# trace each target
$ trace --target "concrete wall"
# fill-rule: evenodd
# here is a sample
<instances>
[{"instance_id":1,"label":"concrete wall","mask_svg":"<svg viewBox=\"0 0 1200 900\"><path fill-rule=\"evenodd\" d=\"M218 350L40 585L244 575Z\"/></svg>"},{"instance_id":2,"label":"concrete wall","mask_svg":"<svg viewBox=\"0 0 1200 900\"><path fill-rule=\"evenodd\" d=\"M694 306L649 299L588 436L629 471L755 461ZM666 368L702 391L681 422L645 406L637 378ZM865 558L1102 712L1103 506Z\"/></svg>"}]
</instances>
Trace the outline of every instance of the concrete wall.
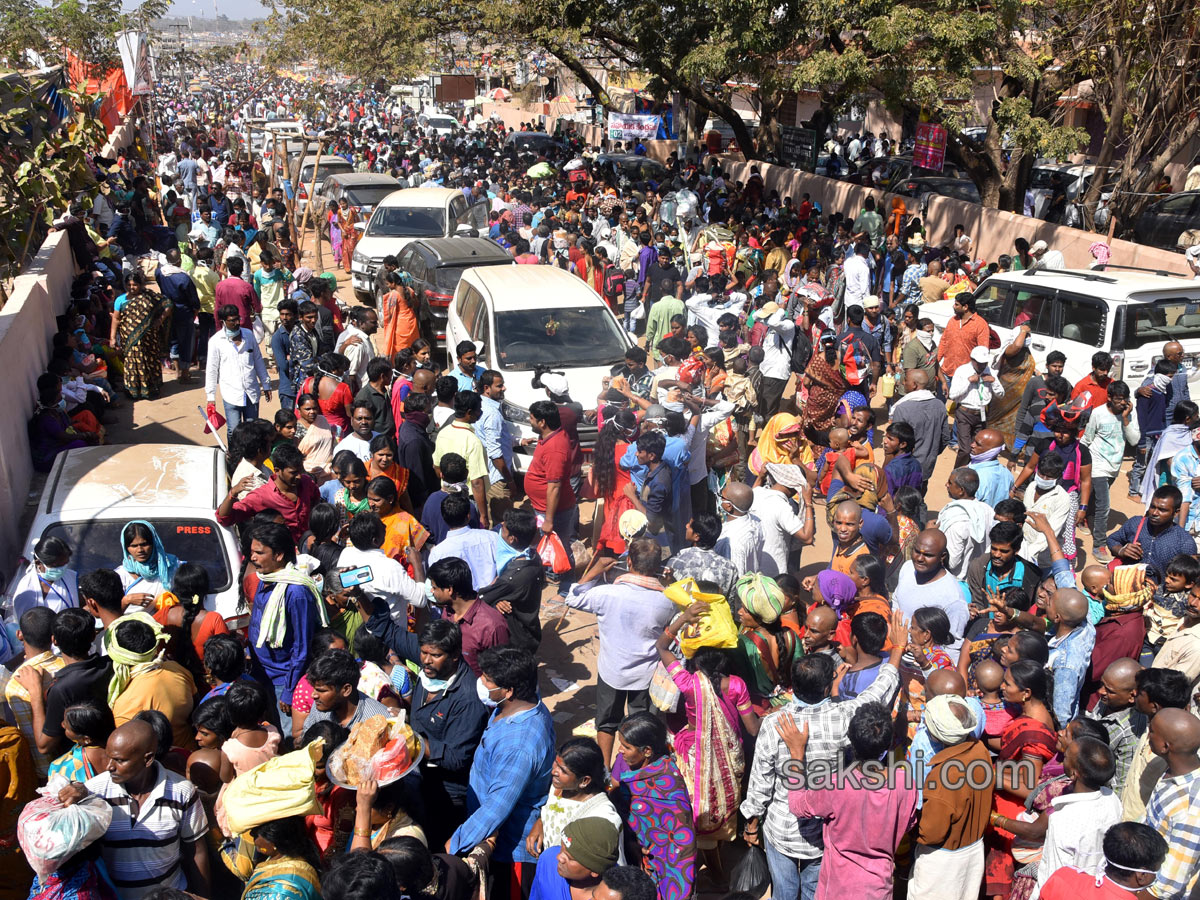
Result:
<instances>
[{"instance_id":1,"label":"concrete wall","mask_svg":"<svg viewBox=\"0 0 1200 900\"><path fill-rule=\"evenodd\" d=\"M24 535L19 532L19 525L34 477L26 425L33 413L36 395L36 380L44 371L50 357L51 337L58 329L55 317L64 313L69 304L71 283L75 274L75 264L65 232L51 233L24 273L16 278L8 301L0 312L0 359L4 359L7 389L0 393L0 419L8 426L0 430L0 561L0 569L10 575Z\"/></svg>"},{"instance_id":2,"label":"concrete wall","mask_svg":"<svg viewBox=\"0 0 1200 900\"><path fill-rule=\"evenodd\" d=\"M1093 260L1088 248L1093 242L1106 239L1104 235L1059 225L962 201L936 196L931 199L923 219L930 244L941 245L953 237L954 224L962 224L975 243L975 257L993 262L1000 254L1013 254L1013 240L1023 236L1032 243L1040 239L1063 254L1069 268L1087 268ZM874 197L878 208L886 214L894 195L793 169L756 162L768 190L778 190L781 197L791 197L798 201L805 192L819 202L826 213L838 211L856 215L869 195ZM1139 245L1126 240L1113 240L1110 262L1115 265L1134 266L1184 275L1187 271L1182 254ZM724 166L734 180L744 182L749 174L751 163L726 158ZM912 212L915 200L905 197L906 204Z\"/></svg>"}]
</instances>

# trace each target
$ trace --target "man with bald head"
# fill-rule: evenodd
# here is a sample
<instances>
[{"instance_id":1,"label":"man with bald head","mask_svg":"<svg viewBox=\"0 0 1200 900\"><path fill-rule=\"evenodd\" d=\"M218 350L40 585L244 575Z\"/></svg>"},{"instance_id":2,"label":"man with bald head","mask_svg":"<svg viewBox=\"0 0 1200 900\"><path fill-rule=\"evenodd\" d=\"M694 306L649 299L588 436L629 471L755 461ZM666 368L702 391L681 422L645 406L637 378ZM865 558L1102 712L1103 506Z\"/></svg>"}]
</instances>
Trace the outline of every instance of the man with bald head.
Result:
<instances>
[{"instance_id":1,"label":"man with bald head","mask_svg":"<svg viewBox=\"0 0 1200 900\"><path fill-rule=\"evenodd\" d=\"M835 506L831 527L833 539L833 547L830 568L843 574L850 575L851 564L856 557L866 554L879 555L891 540L893 532L888 520L878 513L865 510L854 500L846 500ZM887 506L892 510L890 495L881 495L880 508Z\"/></svg>"},{"instance_id":2,"label":"man with bald head","mask_svg":"<svg viewBox=\"0 0 1200 900\"><path fill-rule=\"evenodd\" d=\"M739 577L761 570L760 559L764 536L760 520L750 512L754 501L753 489L744 483L730 481L721 492L720 505L726 516L720 535L714 550L733 564Z\"/></svg>"},{"instance_id":3,"label":"man with bald head","mask_svg":"<svg viewBox=\"0 0 1200 900\"><path fill-rule=\"evenodd\" d=\"M1149 893L1162 900L1195 896L1200 870L1200 739L1200 719L1181 709L1163 709L1152 718L1149 730L1149 745L1154 754L1165 762L1166 770L1154 790L1146 807L1145 823L1158 831L1168 844L1167 856Z\"/></svg>"},{"instance_id":4,"label":"man with bald head","mask_svg":"<svg viewBox=\"0 0 1200 900\"><path fill-rule=\"evenodd\" d=\"M1098 690L1099 702L1085 715L1103 725L1109 737L1109 745L1113 750L1116 769L1112 784L1113 789L1118 795L1122 792L1133 756L1141 736L1146 731L1147 719L1136 708L1137 692L1137 676L1143 667L1138 661L1131 658L1120 658L1109 664L1104 670Z\"/></svg>"},{"instance_id":5,"label":"man with bald head","mask_svg":"<svg viewBox=\"0 0 1200 900\"><path fill-rule=\"evenodd\" d=\"M912 454L920 461L925 482L930 478L939 455L951 442L951 428L944 401L938 399L929 388L929 376L923 369L908 369L904 374L905 394L892 408L891 422L907 422L913 429L917 439Z\"/></svg>"},{"instance_id":6,"label":"man with bald head","mask_svg":"<svg viewBox=\"0 0 1200 900\"><path fill-rule=\"evenodd\" d=\"M114 729L105 747L109 759L107 770L82 783L74 782L60 792L59 800L68 806L91 794L103 798L114 810L112 821L99 846L106 868L121 900L141 900L161 886L189 891L200 896L209 896L209 863L206 840L209 823L195 786L183 777L169 771L154 759L159 744L153 728L142 720L133 720Z\"/></svg>"},{"instance_id":7,"label":"man with bald head","mask_svg":"<svg viewBox=\"0 0 1200 900\"><path fill-rule=\"evenodd\" d=\"M979 477L979 485L975 494L975 499L994 508L997 503L1009 496L1013 487L1014 479L1013 473L998 460L1004 446L1004 437L999 431L986 427L974 435L970 450L971 454L969 466Z\"/></svg>"},{"instance_id":8,"label":"man with bald head","mask_svg":"<svg viewBox=\"0 0 1200 900\"><path fill-rule=\"evenodd\" d=\"M1050 654L1047 666L1053 676L1053 710L1059 722L1064 723L1074 718L1079 709L1080 694L1091 658L1096 636L1096 629L1088 620L1088 601L1083 593L1073 588L1058 589L1052 596L1049 603L1048 616L1055 629L1049 641Z\"/></svg>"},{"instance_id":9,"label":"man with bald head","mask_svg":"<svg viewBox=\"0 0 1200 900\"><path fill-rule=\"evenodd\" d=\"M964 632L969 622L968 605L958 582L946 568L947 546L945 535L935 527L920 532L915 541L911 559L903 564L900 570L896 589L893 595L894 606L908 619L921 607L935 606L942 609L949 619L954 641L944 649L957 662Z\"/></svg>"}]
</instances>

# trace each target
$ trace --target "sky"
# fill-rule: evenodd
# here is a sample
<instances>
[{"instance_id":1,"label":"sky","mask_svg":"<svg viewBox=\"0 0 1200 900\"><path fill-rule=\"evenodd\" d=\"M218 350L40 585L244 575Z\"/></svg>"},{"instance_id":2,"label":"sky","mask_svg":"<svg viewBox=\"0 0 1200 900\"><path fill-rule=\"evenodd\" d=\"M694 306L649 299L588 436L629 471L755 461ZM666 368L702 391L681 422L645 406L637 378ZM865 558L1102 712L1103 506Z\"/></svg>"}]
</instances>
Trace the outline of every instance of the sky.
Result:
<instances>
[{"instance_id":1,"label":"sky","mask_svg":"<svg viewBox=\"0 0 1200 900\"><path fill-rule=\"evenodd\" d=\"M169 14L176 16L197 15L213 19L215 4L216 13L234 20L261 17L267 14L267 8L256 0L175 0ZM137 0L124 0L125 8L135 8L138 4Z\"/></svg>"}]
</instances>

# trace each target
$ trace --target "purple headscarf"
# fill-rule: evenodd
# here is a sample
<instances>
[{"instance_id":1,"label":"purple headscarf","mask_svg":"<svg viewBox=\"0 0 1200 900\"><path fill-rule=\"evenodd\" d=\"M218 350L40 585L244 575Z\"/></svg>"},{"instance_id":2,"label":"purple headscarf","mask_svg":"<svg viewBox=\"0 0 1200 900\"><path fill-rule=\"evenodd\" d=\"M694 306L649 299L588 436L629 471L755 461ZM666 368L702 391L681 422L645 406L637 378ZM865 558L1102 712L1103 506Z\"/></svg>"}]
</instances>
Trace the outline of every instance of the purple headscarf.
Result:
<instances>
[{"instance_id":1,"label":"purple headscarf","mask_svg":"<svg viewBox=\"0 0 1200 900\"><path fill-rule=\"evenodd\" d=\"M826 603L840 616L847 605L853 600L857 593L857 587L849 576L828 568L817 575L817 582L820 592Z\"/></svg>"}]
</instances>

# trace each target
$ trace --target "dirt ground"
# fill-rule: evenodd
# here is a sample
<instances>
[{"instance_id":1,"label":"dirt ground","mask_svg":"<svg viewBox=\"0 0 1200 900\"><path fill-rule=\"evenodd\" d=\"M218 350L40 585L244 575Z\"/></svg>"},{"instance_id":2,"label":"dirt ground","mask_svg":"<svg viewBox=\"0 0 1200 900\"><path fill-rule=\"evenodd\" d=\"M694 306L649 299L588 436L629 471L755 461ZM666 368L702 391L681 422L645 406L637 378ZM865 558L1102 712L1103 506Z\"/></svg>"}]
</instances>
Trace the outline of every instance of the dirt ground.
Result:
<instances>
[{"instance_id":1,"label":"dirt ground","mask_svg":"<svg viewBox=\"0 0 1200 900\"><path fill-rule=\"evenodd\" d=\"M560 740L575 734L591 734L598 642L594 616L567 608L555 595L555 587L548 586L543 597L543 639L540 651L543 696L554 717ZM193 372L194 382L184 386L171 374L167 374L161 400L132 403L126 398L115 412L118 421L109 428L110 443L156 442L210 444L214 437L203 433L203 409L205 402L202 373ZM829 527L820 524L814 544L803 549L800 577L818 572L827 565L832 549ZM932 517L947 500L946 483L955 455L948 450L942 454L930 483L927 502ZM1113 509L1109 529L1118 528L1128 516L1139 514L1141 506L1127 498L1125 474L1130 463L1127 459L1123 472L1112 491ZM596 504L586 501L581 508L581 535L589 535ZM356 304L347 273L338 272L339 296L347 303ZM260 416L270 419L278 408L278 397L260 407ZM1091 552L1091 540L1084 535L1081 546ZM317 269L316 260L305 257L305 263ZM328 263L330 255L326 246L324 260ZM882 462L882 449L876 453Z\"/></svg>"}]
</instances>

